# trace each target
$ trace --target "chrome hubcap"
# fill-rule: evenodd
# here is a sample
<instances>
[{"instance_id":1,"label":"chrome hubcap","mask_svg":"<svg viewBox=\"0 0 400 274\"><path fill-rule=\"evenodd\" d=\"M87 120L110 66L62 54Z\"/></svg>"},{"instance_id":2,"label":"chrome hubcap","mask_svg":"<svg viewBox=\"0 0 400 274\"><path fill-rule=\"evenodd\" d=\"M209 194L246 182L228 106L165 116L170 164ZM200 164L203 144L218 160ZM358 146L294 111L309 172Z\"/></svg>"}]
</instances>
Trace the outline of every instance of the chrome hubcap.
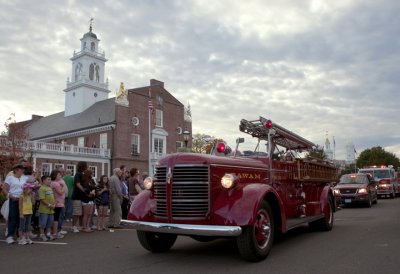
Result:
<instances>
[{"instance_id":1,"label":"chrome hubcap","mask_svg":"<svg viewBox=\"0 0 400 274\"><path fill-rule=\"evenodd\" d=\"M270 238L271 232L271 225L270 220L268 214L264 210L260 210L257 216L257 219L255 225L255 238L259 247L261 249L265 248L268 244Z\"/></svg>"}]
</instances>

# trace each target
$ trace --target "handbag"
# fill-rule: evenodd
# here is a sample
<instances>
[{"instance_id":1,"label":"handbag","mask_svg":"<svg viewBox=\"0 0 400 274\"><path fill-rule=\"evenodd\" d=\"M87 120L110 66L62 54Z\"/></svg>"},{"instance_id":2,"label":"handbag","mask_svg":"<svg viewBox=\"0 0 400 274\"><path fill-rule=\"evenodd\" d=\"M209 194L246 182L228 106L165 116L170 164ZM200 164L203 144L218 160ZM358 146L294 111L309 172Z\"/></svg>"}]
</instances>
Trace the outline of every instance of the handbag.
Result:
<instances>
[{"instance_id":1,"label":"handbag","mask_svg":"<svg viewBox=\"0 0 400 274\"><path fill-rule=\"evenodd\" d=\"M6 221L8 220L9 212L9 199L5 200L2 206L0 211L1 213L1 214Z\"/></svg>"}]
</instances>

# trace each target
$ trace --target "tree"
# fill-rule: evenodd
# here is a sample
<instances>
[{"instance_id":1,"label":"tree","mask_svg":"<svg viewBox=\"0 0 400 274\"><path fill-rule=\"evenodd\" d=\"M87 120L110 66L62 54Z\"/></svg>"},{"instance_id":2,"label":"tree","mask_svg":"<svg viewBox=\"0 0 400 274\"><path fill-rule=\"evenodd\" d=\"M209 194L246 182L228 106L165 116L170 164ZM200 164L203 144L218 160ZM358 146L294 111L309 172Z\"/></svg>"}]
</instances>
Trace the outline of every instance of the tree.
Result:
<instances>
[{"instance_id":1,"label":"tree","mask_svg":"<svg viewBox=\"0 0 400 274\"><path fill-rule=\"evenodd\" d=\"M362 151L357 159L357 166L360 167L378 165L384 165L386 166L391 165L395 167L395 168L400 167L400 161L398 157L393 153L385 151L386 150L379 146L375 147L373 147L369 149Z\"/></svg>"},{"instance_id":2,"label":"tree","mask_svg":"<svg viewBox=\"0 0 400 274\"><path fill-rule=\"evenodd\" d=\"M308 152L306 156L307 159L313 159L326 160L327 158L327 156L322 148L317 145L316 147L309 151Z\"/></svg>"},{"instance_id":3,"label":"tree","mask_svg":"<svg viewBox=\"0 0 400 274\"><path fill-rule=\"evenodd\" d=\"M193 134L192 148L192 152L197 153L209 154L214 146L215 145L219 142L223 142L223 139L216 138L212 136L204 134L195 134L194 136Z\"/></svg>"},{"instance_id":4,"label":"tree","mask_svg":"<svg viewBox=\"0 0 400 274\"><path fill-rule=\"evenodd\" d=\"M210 143L211 142L214 140L214 137L210 136L211 135L201 134L198 133L193 135L192 144L192 151L195 153L206 153Z\"/></svg>"},{"instance_id":5,"label":"tree","mask_svg":"<svg viewBox=\"0 0 400 274\"><path fill-rule=\"evenodd\" d=\"M18 123L16 122L14 113L12 113L8 119L4 123L5 131L1 132L0 143L0 176L4 178L6 174L10 171L15 164L17 164L19 159L24 157L27 151L25 148L25 143L28 138L28 135L25 130L25 122Z\"/></svg>"}]
</instances>

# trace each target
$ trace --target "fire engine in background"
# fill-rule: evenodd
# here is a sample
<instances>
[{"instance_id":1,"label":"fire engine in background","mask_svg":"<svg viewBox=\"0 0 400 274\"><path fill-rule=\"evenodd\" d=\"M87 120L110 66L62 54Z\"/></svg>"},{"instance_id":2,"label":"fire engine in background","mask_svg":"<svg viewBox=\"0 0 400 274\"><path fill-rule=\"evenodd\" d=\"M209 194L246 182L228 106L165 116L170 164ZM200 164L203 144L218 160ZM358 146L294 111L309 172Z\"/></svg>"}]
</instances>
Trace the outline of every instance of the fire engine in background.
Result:
<instances>
[{"instance_id":1,"label":"fire engine in background","mask_svg":"<svg viewBox=\"0 0 400 274\"><path fill-rule=\"evenodd\" d=\"M189 236L198 241L209 241L219 237L235 239L240 253L243 258L250 261L258 261L267 257L277 234L285 232L300 225L307 224L313 229L328 231L333 228L335 205L331 183L337 180L337 169L332 164L325 161L301 159L298 154L316 148L313 143L286 129L262 117L252 121L242 120L238 129L258 139L256 149L245 156L238 152L239 143L244 142L244 138L237 138L236 151L232 152L224 142L216 145L217 152L226 156L185 153L167 155L159 161L154 178L146 178L144 183L147 189L139 194L132 203L127 222L137 230L138 239L144 248L153 252L162 252L170 249L179 235ZM260 151L260 147L266 147L266 152ZM267 146L261 146L259 142L265 142Z\"/></svg>"},{"instance_id":2,"label":"fire engine in background","mask_svg":"<svg viewBox=\"0 0 400 274\"><path fill-rule=\"evenodd\" d=\"M400 189L398 173L394 170L393 166L369 166L371 167L366 167L359 170L359 173L369 173L374 179L378 184L378 196L390 196L390 198L394 198L400 194Z\"/></svg>"}]
</instances>

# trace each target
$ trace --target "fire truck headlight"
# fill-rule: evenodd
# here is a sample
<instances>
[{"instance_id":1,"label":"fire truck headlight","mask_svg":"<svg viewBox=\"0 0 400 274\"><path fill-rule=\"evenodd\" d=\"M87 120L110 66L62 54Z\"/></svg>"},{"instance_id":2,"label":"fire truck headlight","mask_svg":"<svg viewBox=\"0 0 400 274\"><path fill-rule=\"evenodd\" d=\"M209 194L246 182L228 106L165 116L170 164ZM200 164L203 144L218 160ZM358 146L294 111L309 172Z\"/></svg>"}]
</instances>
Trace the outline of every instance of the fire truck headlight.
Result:
<instances>
[{"instance_id":1,"label":"fire truck headlight","mask_svg":"<svg viewBox=\"0 0 400 274\"><path fill-rule=\"evenodd\" d=\"M224 188L228 188L227 189L232 187L234 183L236 178L235 177L234 175L230 174L225 174L221 179L221 184Z\"/></svg>"},{"instance_id":2,"label":"fire truck headlight","mask_svg":"<svg viewBox=\"0 0 400 274\"><path fill-rule=\"evenodd\" d=\"M358 188L358 193L363 194L363 193L367 193L367 189L365 188L360 188L359 190Z\"/></svg>"},{"instance_id":3,"label":"fire truck headlight","mask_svg":"<svg viewBox=\"0 0 400 274\"><path fill-rule=\"evenodd\" d=\"M147 188L148 190L152 188L153 184L153 179L150 177L146 177L148 178L145 178L143 183L146 190Z\"/></svg>"}]
</instances>

